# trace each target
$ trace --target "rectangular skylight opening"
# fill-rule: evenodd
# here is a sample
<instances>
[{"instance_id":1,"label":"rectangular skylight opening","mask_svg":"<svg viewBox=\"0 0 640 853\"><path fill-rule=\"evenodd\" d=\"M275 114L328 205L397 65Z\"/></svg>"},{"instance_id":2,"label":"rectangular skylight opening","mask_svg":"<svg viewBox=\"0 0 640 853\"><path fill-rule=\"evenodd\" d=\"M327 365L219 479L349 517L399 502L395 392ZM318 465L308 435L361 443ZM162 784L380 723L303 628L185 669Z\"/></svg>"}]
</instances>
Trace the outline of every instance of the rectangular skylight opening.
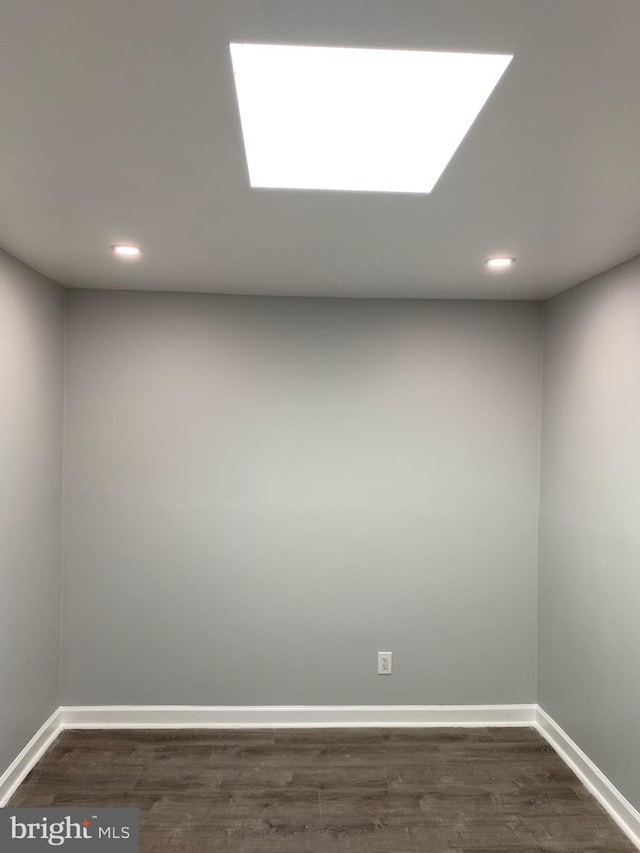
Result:
<instances>
[{"instance_id":1,"label":"rectangular skylight opening","mask_svg":"<svg viewBox=\"0 0 640 853\"><path fill-rule=\"evenodd\" d=\"M512 55L233 43L230 48L251 187L407 193L430 193L509 64Z\"/></svg>"}]
</instances>

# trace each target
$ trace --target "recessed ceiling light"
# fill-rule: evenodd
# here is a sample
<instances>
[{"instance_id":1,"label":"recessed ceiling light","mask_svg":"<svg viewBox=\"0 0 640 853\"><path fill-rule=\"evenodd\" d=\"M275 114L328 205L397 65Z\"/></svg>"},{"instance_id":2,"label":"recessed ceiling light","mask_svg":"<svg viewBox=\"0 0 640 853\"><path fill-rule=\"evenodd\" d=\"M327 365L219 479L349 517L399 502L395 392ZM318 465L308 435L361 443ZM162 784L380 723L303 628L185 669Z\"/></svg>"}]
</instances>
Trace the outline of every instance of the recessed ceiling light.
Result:
<instances>
[{"instance_id":1,"label":"recessed ceiling light","mask_svg":"<svg viewBox=\"0 0 640 853\"><path fill-rule=\"evenodd\" d=\"M487 267L493 270L504 270L512 266L515 262L515 258L511 257L493 257L485 260L485 263Z\"/></svg>"},{"instance_id":2,"label":"recessed ceiling light","mask_svg":"<svg viewBox=\"0 0 640 853\"><path fill-rule=\"evenodd\" d=\"M117 244L110 247L117 256L125 258L133 258L141 255L141 250L138 246L123 244Z\"/></svg>"},{"instance_id":3,"label":"recessed ceiling light","mask_svg":"<svg viewBox=\"0 0 640 853\"><path fill-rule=\"evenodd\" d=\"M233 43L230 47L251 187L421 193L431 191L512 59L510 55Z\"/></svg>"}]
</instances>

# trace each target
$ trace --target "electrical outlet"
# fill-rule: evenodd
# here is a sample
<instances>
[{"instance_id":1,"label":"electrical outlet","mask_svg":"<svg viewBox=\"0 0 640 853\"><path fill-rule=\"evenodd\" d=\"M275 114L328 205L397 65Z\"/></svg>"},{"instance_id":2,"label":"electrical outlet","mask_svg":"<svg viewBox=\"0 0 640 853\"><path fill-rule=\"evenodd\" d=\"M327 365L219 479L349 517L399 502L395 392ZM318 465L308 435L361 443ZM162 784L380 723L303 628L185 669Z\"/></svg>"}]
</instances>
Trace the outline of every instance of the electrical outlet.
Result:
<instances>
[{"instance_id":1,"label":"electrical outlet","mask_svg":"<svg viewBox=\"0 0 640 853\"><path fill-rule=\"evenodd\" d=\"M392 652L378 652L378 674L383 675L390 675L392 672Z\"/></svg>"}]
</instances>

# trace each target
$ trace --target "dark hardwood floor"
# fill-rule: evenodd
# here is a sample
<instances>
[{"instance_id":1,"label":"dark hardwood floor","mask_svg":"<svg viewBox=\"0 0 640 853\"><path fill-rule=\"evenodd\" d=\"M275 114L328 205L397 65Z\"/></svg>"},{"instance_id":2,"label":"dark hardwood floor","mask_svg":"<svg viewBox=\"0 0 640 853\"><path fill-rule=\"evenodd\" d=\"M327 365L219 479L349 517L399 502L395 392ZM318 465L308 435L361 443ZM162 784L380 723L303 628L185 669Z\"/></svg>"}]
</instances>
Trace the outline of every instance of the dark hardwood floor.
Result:
<instances>
[{"instance_id":1,"label":"dark hardwood floor","mask_svg":"<svg viewBox=\"0 0 640 853\"><path fill-rule=\"evenodd\" d=\"M563 853L631 853L635 848L537 732L528 728L368 729L72 731L64 732L13 796L11 806L136 806L140 807L141 853L180 851L191 853L318 853L328 851L355 853L492 853L554 851Z\"/></svg>"}]
</instances>

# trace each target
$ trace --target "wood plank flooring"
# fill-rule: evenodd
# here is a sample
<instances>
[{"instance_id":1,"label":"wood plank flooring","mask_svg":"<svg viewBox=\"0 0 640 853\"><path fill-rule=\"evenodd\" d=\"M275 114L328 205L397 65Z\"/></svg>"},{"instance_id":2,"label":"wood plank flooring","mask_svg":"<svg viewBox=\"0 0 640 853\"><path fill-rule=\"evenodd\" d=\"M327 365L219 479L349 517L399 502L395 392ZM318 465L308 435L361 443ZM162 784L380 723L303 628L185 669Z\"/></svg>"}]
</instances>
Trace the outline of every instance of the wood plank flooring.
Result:
<instances>
[{"instance_id":1,"label":"wood plank flooring","mask_svg":"<svg viewBox=\"0 0 640 853\"><path fill-rule=\"evenodd\" d=\"M328 851L352 853L540 853L631 853L635 848L538 733L529 728L351 729L310 730L185 730L69 731L62 734L14 795L11 806L135 806L140 807L141 853L321 853Z\"/></svg>"}]
</instances>

